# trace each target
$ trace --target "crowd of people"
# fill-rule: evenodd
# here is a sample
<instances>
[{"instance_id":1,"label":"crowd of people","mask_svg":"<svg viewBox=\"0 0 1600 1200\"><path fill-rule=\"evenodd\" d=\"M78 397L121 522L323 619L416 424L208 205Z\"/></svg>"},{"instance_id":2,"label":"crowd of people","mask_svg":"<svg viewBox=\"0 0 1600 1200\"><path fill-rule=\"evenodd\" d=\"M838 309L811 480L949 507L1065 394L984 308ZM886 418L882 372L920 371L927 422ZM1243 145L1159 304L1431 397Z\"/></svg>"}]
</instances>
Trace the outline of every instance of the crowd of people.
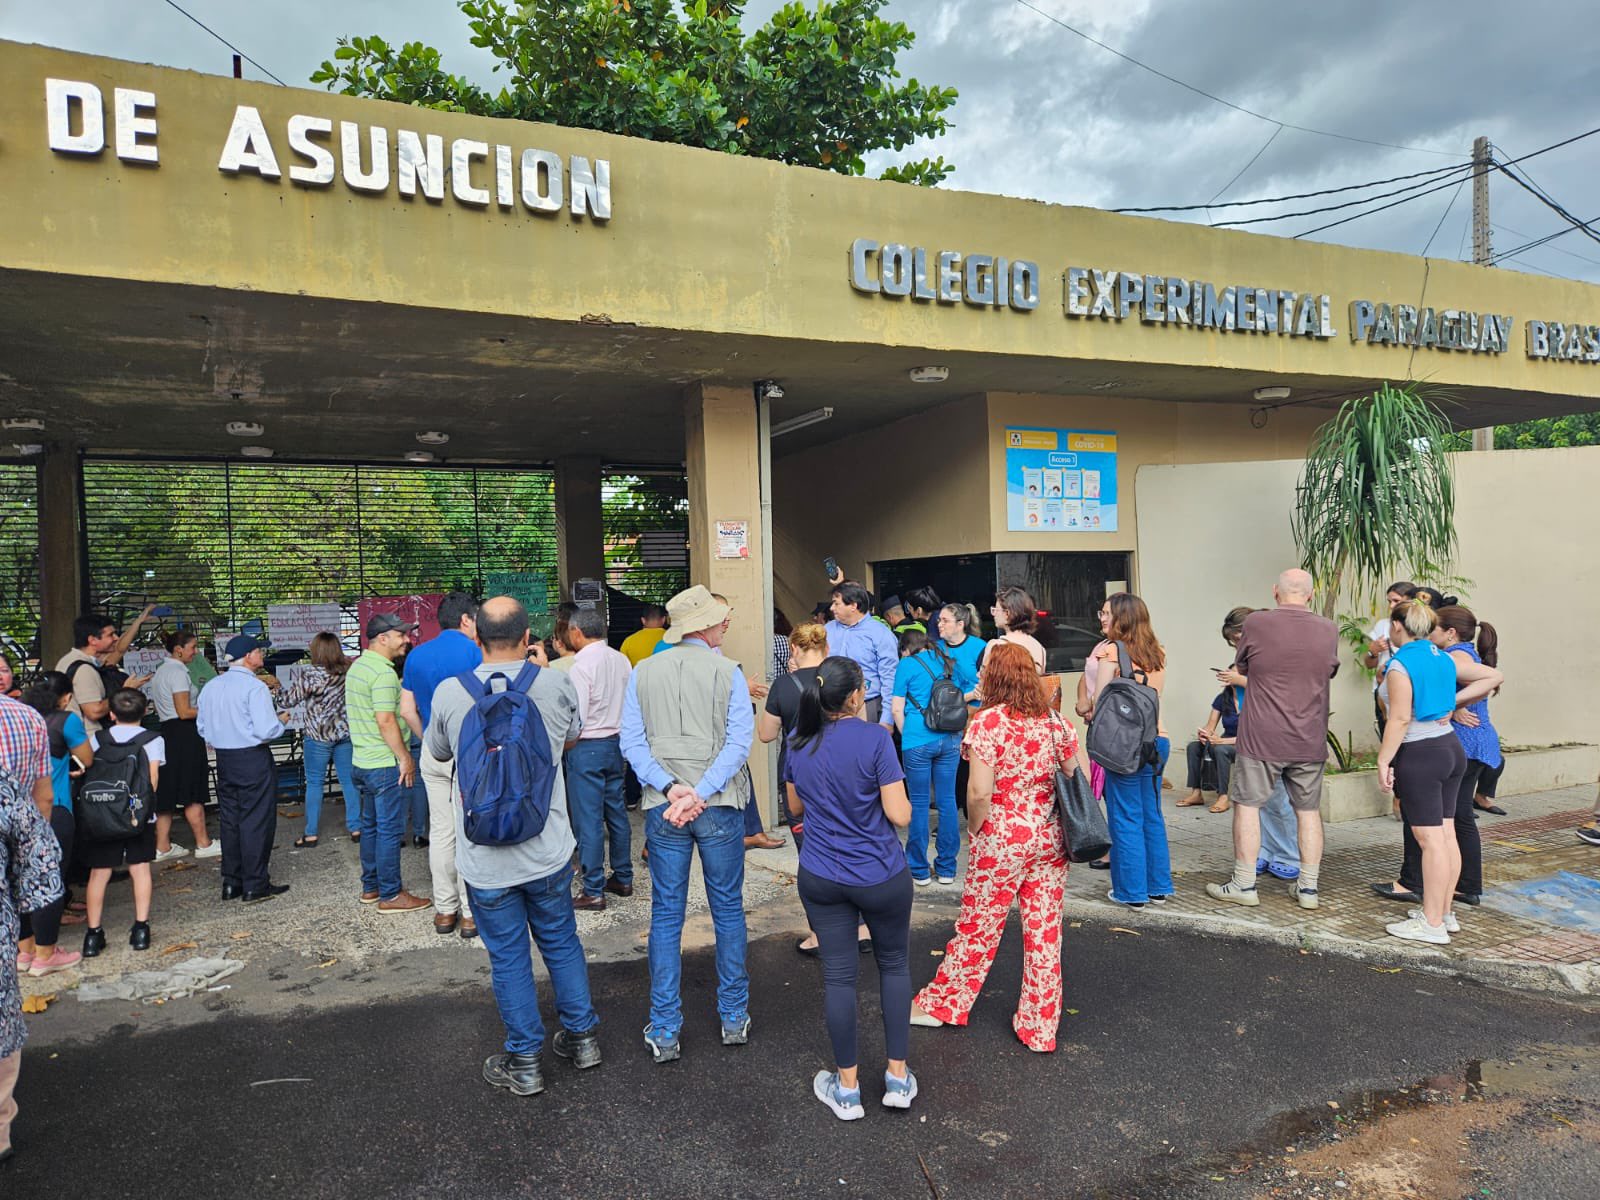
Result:
<instances>
[{"instance_id":1,"label":"crowd of people","mask_svg":"<svg viewBox=\"0 0 1600 1200\"><path fill-rule=\"evenodd\" d=\"M1061 1018L1062 911L1069 856L1056 799L1056 776L1081 770L1106 811L1110 902L1135 908L1168 902L1175 889L1160 798L1170 742L1160 704L1167 658L1143 599L1124 591L1106 597L1069 720L1024 588L999 588L990 609L995 635L985 640L975 610L922 588L877 602L862 584L837 575L812 620L792 629L778 616L779 642L750 675L721 649L734 614L726 599L697 585L644 612L640 627L613 649L599 611L563 605L550 641L531 638L527 611L511 597L444 596L437 636L414 646L417 625L389 612L372 616L353 662L332 630L318 635L287 686L264 671L267 641L241 633L226 643L224 672L205 675L192 631L167 636L167 658L151 678L127 678L116 668L134 635L93 614L76 622L73 649L15 700L0 694L0 836L7 850L0 909L0 978L0 1157L22 1033L13 1011L17 972L45 977L105 951L105 895L114 872L125 871L133 889L132 949L150 947L151 865L188 854L219 859L222 901L266 902L290 890L271 876L280 771L271 749L297 711L305 762L305 823L296 848L319 844L328 769L338 777L349 837L360 845L359 902L386 916L431 912L437 933L484 940L506 1042L482 1067L485 1081L524 1096L543 1091L544 1029L535 992L531 944L547 964L560 1022L550 1048L580 1070L600 1064L598 1028L576 916L634 896L633 808L643 809L643 863L650 873L648 1053L660 1064L682 1056L681 943L692 863L698 857L716 939L716 1017L723 1046L746 1044L752 1028L743 892L746 849L783 843L762 827L748 761L754 741L777 742L781 814L799 848L798 891L810 929L796 948L821 960L824 1017L835 1061L813 1079L813 1094L842 1120L865 1116L855 1016L860 955L877 961L886 1052L880 1103L906 1109L919 1093L909 1062L909 1027L965 1026L1014 905L1022 912L1023 972L1012 1028L1029 1050L1052 1052ZM1496 631L1448 595L1397 582L1362 659L1375 674L1379 777L1403 820L1401 871L1374 891L1415 908L1387 929L1397 938L1445 945L1484 887L1474 808L1487 806L1503 759L1487 700L1502 685ZM1188 790L1177 803L1232 814L1233 870L1204 889L1218 903L1257 906L1262 875L1283 879L1300 909L1318 908L1330 681L1341 665L1337 627L1311 610L1312 578L1294 569L1277 579L1272 609L1233 608L1220 627L1232 663L1215 671L1221 689L1186 752ZM915 889L957 885L963 810L969 839L959 918L933 978L914 991L908 950ZM407 889L400 856L409 817L415 843L427 846L431 897ZM1131 756L1110 750L1113 726L1138 730L1139 696L1155 697ZM219 837L209 836L204 809L214 760ZM81 952L60 945L62 926L85 925ZM1600 808L1578 836L1600 845ZM107 830L108 797L129 828ZM181 814L193 851L171 838Z\"/></svg>"}]
</instances>

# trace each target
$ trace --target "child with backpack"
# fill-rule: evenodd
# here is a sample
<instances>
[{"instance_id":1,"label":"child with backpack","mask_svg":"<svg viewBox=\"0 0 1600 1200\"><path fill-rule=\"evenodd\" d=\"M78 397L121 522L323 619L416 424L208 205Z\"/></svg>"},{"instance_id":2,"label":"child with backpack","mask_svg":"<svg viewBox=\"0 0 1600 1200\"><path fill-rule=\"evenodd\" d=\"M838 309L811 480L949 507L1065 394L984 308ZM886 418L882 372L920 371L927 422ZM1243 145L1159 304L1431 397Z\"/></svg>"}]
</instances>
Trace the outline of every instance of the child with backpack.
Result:
<instances>
[{"instance_id":1,"label":"child with backpack","mask_svg":"<svg viewBox=\"0 0 1600 1200\"><path fill-rule=\"evenodd\" d=\"M149 920L153 886L151 864L156 855L154 804L160 768L165 760L165 742L159 734L141 726L149 701L136 689L123 688L111 694L108 711L114 723L95 735L94 759L85 773L75 805L78 839L84 846L84 858L90 872L86 895L87 927L82 953L85 958L101 955L107 945L102 925L105 895L113 870L126 866L133 886L135 915L128 942L135 951L147 950L151 943Z\"/></svg>"}]
</instances>

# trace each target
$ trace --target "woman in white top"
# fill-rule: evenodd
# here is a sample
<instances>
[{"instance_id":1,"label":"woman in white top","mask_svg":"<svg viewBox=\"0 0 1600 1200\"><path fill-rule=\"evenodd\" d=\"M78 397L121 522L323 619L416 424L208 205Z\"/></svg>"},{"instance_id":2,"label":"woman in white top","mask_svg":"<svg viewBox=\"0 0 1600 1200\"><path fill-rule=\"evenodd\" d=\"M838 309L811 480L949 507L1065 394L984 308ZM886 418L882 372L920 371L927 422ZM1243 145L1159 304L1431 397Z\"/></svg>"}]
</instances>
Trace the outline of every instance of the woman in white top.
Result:
<instances>
[{"instance_id":1,"label":"woman in white top","mask_svg":"<svg viewBox=\"0 0 1600 1200\"><path fill-rule=\"evenodd\" d=\"M1046 670L1046 656L1044 646L1032 635L1037 627L1037 608L1031 596L1026 590L1016 586L1007 586L998 591L991 613L999 636L990 643L1005 641L1022 646L1032 657L1037 671L1042 677Z\"/></svg>"},{"instance_id":2,"label":"woman in white top","mask_svg":"<svg viewBox=\"0 0 1600 1200\"><path fill-rule=\"evenodd\" d=\"M187 667L198 651L198 639L192 631L180 631L168 634L163 641L169 654L153 675L147 689L158 718L165 747L165 765L160 774L156 797L156 863L184 857L190 851L170 841L174 815L181 811L193 835L197 860L220 856L220 843L214 843L207 832L204 807L209 791L209 767L205 744L197 729L197 710L193 697L193 683Z\"/></svg>"}]
</instances>

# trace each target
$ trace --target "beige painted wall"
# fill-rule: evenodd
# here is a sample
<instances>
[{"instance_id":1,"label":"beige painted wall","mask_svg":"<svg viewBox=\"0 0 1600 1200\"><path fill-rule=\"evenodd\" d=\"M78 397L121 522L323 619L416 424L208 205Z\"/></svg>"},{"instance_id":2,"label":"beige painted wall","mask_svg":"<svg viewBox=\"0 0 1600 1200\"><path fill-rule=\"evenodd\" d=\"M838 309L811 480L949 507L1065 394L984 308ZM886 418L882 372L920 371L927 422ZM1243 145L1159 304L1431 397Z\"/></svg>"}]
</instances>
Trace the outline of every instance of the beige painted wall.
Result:
<instances>
[{"instance_id":1,"label":"beige painted wall","mask_svg":"<svg viewBox=\"0 0 1600 1200\"><path fill-rule=\"evenodd\" d=\"M1592 681L1600 674L1600 646L1586 625L1600 587L1600 565L1593 528L1594 481L1600 473L1600 448L1458 454L1455 458L1458 489L1459 574L1475 581L1461 598L1477 615L1497 625L1506 689L1491 703L1495 724L1508 744L1592 743L1600 738L1600 709ZM1297 562L1289 522L1300 461L1145 466L1139 473L1141 589L1170 658L1164 715L1176 743L1174 773L1182 772L1179 751L1204 719L1217 688L1206 668L1225 664L1228 652L1218 633L1223 614L1237 604L1268 606L1277 572ZM1352 729L1365 744L1373 743L1370 683L1347 652L1333 691L1333 729L1341 735ZM1209 532L1197 537L1195 517L1204 511ZM1552 628L1550 616L1573 618Z\"/></svg>"},{"instance_id":2,"label":"beige painted wall","mask_svg":"<svg viewBox=\"0 0 1600 1200\"><path fill-rule=\"evenodd\" d=\"M1328 414L1290 407L1271 413L1264 429L1251 428L1249 410L1244 406L1173 403L1121 397L1070 397L989 393L987 460L989 473L990 525L988 549L1020 551L1137 550L1138 502L1133 480L1141 467L1157 464L1269 459L1303 454L1312 432ZM1011 533L1006 530L1004 431L1010 425L1112 432L1118 435L1119 529L1112 533ZM1182 499L1181 508L1196 540L1212 536L1222 525L1222 515L1202 495Z\"/></svg>"},{"instance_id":3,"label":"beige painted wall","mask_svg":"<svg viewBox=\"0 0 1600 1200\"><path fill-rule=\"evenodd\" d=\"M1404 373L1409 351L1350 341L1347 304L1359 298L1434 306L1514 315L1519 323L1507 354L1419 351L1414 371L1439 385L1486 386L1600 399L1600 372L1583 363L1528 360L1522 348L1523 321L1600 321L1600 287L1536 275L944 189L925 189L592 132L467 116L0 42L0 213L0 267L580 321L587 314L644 326L985 354L1235 368L1271 377L1300 374L1361 380ZM325 188L290 183L287 123L295 113L389 129L392 162L398 129L510 145L609 160L616 215L603 227L586 218L423 199L354 191L339 178ZM1144 271L1234 285L1330 294L1335 335L1327 341L1065 317L1062 275L1069 265ZM888 299L851 290L846 259L853 238L1034 260L1040 269L1040 306L1031 312ZM159 166L54 153L45 138L45 78L94 82L110 107L116 86L155 93ZM278 180L219 172L218 161L238 104L258 107L285 174ZM478 184L493 175L479 163Z\"/></svg>"},{"instance_id":4,"label":"beige painted wall","mask_svg":"<svg viewBox=\"0 0 1600 1200\"><path fill-rule=\"evenodd\" d=\"M986 430L986 405L983 396L969 396L849 439L774 460L773 511L776 597L779 607L796 623L827 595L822 559L833 556L848 576L865 580L868 561L981 552L989 549L988 470L981 446Z\"/></svg>"}]
</instances>

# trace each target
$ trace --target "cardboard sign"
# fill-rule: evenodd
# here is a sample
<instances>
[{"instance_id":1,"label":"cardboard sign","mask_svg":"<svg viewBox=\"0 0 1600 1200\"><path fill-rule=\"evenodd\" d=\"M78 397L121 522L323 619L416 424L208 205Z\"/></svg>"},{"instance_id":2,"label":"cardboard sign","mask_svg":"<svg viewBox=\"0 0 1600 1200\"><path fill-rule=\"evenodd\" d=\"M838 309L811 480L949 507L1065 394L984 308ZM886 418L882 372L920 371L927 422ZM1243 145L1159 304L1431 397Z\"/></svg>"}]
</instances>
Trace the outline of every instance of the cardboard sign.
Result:
<instances>
[{"instance_id":1,"label":"cardboard sign","mask_svg":"<svg viewBox=\"0 0 1600 1200\"><path fill-rule=\"evenodd\" d=\"M336 602L321 603L277 604L267 606L267 635L274 649L308 649L311 640L318 632L328 632L338 637L341 629L341 608Z\"/></svg>"}]
</instances>

